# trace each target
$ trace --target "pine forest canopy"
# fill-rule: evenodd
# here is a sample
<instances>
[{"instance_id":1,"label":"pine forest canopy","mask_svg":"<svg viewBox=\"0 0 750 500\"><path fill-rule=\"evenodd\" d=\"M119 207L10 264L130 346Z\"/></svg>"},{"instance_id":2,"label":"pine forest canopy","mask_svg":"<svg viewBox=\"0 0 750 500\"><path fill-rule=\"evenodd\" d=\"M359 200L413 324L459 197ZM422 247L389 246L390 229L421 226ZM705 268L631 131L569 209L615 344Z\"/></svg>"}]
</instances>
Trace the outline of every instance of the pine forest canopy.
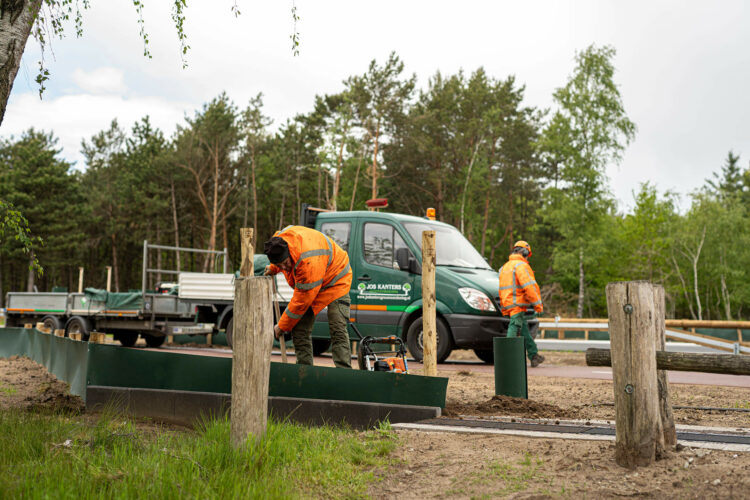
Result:
<instances>
[{"instance_id":1,"label":"pine forest canopy","mask_svg":"<svg viewBox=\"0 0 750 500\"><path fill-rule=\"evenodd\" d=\"M145 117L128 129L114 119L108 128L81 142L86 167L79 171L63 160L53 134L34 130L0 143L0 217L0 291L75 287L78 265L87 268L87 283L103 287L107 266L113 266L113 291L139 287L143 240L182 247L229 248L230 269L237 268L240 255L238 228L252 226L261 242L286 224L297 223L302 202L338 210L361 209L373 194L389 198L391 211L420 215L429 207L436 208L439 219L458 227L495 269L506 259L510 245L520 238L533 243L533 261L548 313L596 316L607 314L603 287L612 280L648 279L665 285L668 316L708 319L739 319L748 317L750 260L749 171L740 166L740 156L730 151L724 165L693 195L690 210L679 212L676 193L661 193L651 184L642 185L629 212L618 211L605 172L606 165L617 161L635 133L635 125L628 120L615 81L613 48L590 46L577 54L572 75L555 93L555 110L541 110L523 105L525 87L511 76L499 80L481 69L449 75L437 73L420 89L395 52L382 63L373 60L366 73L346 78L339 93L316 97L309 111L284 122L273 133L260 94L241 106L223 92L187 118L168 138ZM155 253L148 267L203 271L216 269L216 263L193 256ZM14 233L42 237L30 255L27 242L13 238ZM44 274L28 272L33 258L42 263Z\"/></svg>"}]
</instances>

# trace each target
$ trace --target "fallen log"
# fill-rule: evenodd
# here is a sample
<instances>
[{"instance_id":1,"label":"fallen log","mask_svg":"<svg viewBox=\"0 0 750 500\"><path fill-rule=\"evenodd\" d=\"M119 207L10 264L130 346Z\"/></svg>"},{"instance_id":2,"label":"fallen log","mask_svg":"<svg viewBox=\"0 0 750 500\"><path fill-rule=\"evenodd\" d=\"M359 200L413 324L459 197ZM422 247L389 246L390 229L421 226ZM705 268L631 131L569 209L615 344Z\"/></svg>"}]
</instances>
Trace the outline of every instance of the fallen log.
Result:
<instances>
[{"instance_id":1,"label":"fallen log","mask_svg":"<svg viewBox=\"0 0 750 500\"><path fill-rule=\"evenodd\" d=\"M750 375L750 356L727 354L705 354L656 351L656 359L657 369L663 370L689 371L740 375ZM588 366L611 366L611 353L609 349L588 348L586 352L586 362Z\"/></svg>"}]
</instances>

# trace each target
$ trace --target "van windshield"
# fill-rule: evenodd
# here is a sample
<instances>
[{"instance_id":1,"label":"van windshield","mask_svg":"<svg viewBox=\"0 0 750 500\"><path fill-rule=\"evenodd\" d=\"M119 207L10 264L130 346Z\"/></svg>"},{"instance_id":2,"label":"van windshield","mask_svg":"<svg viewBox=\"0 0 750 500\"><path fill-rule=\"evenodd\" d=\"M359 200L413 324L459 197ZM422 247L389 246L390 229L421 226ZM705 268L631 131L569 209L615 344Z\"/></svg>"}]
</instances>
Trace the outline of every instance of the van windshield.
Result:
<instances>
[{"instance_id":1,"label":"van windshield","mask_svg":"<svg viewBox=\"0 0 750 500\"><path fill-rule=\"evenodd\" d=\"M492 269L467 239L455 227L418 222L402 223L412 238L421 250L422 238L422 232L432 230L436 232L436 265L470 268Z\"/></svg>"}]
</instances>

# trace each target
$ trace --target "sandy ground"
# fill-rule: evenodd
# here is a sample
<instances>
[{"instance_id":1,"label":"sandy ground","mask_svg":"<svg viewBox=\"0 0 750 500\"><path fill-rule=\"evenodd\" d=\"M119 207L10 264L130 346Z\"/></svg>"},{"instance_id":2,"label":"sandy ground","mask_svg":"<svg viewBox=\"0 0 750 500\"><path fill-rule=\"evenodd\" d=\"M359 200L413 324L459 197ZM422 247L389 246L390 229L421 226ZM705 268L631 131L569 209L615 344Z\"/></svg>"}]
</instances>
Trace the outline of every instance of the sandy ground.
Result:
<instances>
[{"instance_id":1,"label":"sandy ground","mask_svg":"<svg viewBox=\"0 0 750 500\"><path fill-rule=\"evenodd\" d=\"M617 498L628 497L661 498L750 498L750 454L685 448L650 466L631 471L617 466L614 461L614 444L610 442L578 441L475 434L457 434L397 431L400 443L390 467L375 472L379 479L371 488L370 495L375 498L391 495L403 498ZM494 375L455 369L438 371L440 375L450 377L445 416L518 416L530 418L565 418L614 420L611 381L539 377L529 378L529 400L494 397ZM34 411L55 410L76 413L83 412L82 400L67 393L67 385L57 380L41 366L26 358L14 356L0 361L0 411L13 407ZM671 384L673 405L750 408L750 388L721 387ZM676 423L750 429L750 412L694 410L675 410ZM544 353L549 364L584 365L583 355L576 353ZM465 351L453 355L471 360L474 355Z\"/></svg>"}]
</instances>

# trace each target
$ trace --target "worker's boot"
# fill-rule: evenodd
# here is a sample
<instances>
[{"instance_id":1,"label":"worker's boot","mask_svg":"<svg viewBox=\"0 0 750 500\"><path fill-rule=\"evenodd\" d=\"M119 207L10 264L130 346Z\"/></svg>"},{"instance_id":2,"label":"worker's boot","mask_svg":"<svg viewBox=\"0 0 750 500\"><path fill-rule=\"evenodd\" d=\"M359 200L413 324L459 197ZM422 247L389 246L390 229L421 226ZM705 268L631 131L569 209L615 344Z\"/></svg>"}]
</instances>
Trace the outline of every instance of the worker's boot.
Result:
<instances>
[{"instance_id":1,"label":"worker's boot","mask_svg":"<svg viewBox=\"0 0 750 500\"><path fill-rule=\"evenodd\" d=\"M545 359L542 355L538 354L535 354L530 361L531 367L536 367L543 363Z\"/></svg>"}]
</instances>

